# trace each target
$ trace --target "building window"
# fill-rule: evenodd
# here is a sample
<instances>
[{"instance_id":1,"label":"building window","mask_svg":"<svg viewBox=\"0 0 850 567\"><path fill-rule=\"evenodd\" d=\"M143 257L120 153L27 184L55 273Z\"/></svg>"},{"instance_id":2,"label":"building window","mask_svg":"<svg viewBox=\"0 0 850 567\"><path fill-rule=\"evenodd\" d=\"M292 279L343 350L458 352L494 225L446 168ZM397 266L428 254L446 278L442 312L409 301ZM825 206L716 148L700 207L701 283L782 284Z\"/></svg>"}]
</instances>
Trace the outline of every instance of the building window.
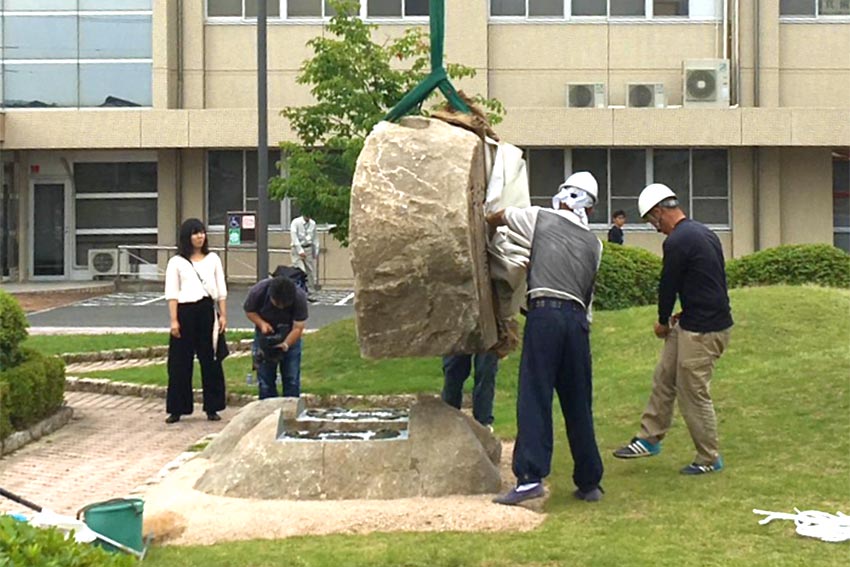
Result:
<instances>
[{"instance_id":1,"label":"building window","mask_svg":"<svg viewBox=\"0 0 850 567\"><path fill-rule=\"evenodd\" d=\"M2 38L2 64L3 103L7 108L152 106L152 13L151 0L56 0L36 4L22 0L6 0L0 10L3 23Z\"/></svg>"},{"instance_id":2,"label":"building window","mask_svg":"<svg viewBox=\"0 0 850 567\"><path fill-rule=\"evenodd\" d=\"M780 0L780 15L792 17L821 17L850 16L850 0Z\"/></svg>"},{"instance_id":3,"label":"building window","mask_svg":"<svg viewBox=\"0 0 850 567\"><path fill-rule=\"evenodd\" d=\"M718 228L729 227L729 176L728 151L720 149L613 149L577 148L572 150L532 148L526 151L532 204L549 208L554 191L572 171L590 171L599 183L598 201L589 218L592 225L603 226L609 222L611 211L624 209L632 226L641 226L637 204L639 194L647 184L655 182L665 183L675 191L686 214L699 221Z\"/></svg>"},{"instance_id":4,"label":"building window","mask_svg":"<svg viewBox=\"0 0 850 567\"><path fill-rule=\"evenodd\" d=\"M208 225L212 227L223 227L227 211L256 211L258 202L257 161L257 152L248 150L214 150L207 153L207 181ZM293 207L288 198L282 201L272 200L269 209L268 226L277 228L288 227ZM281 151L271 149L268 160L268 179L279 176L277 165L281 158Z\"/></svg>"},{"instance_id":5,"label":"building window","mask_svg":"<svg viewBox=\"0 0 850 567\"><path fill-rule=\"evenodd\" d=\"M541 18L558 19L581 18L664 18L677 17L695 19L718 19L722 14L722 0L490 0L490 15L494 18Z\"/></svg>"},{"instance_id":6,"label":"building window","mask_svg":"<svg viewBox=\"0 0 850 567\"><path fill-rule=\"evenodd\" d=\"M833 211L834 245L850 253L850 147L833 153Z\"/></svg>"},{"instance_id":7,"label":"building window","mask_svg":"<svg viewBox=\"0 0 850 567\"><path fill-rule=\"evenodd\" d=\"M429 0L362 0L360 4L360 17L366 19L394 19L427 17L429 13ZM327 0L267 0L267 17L273 21L308 19L322 19L331 17L336 14ZM207 19L220 21L247 20L256 19L258 0L207 0Z\"/></svg>"},{"instance_id":8,"label":"building window","mask_svg":"<svg viewBox=\"0 0 850 567\"><path fill-rule=\"evenodd\" d=\"M78 162L74 164L76 266L84 267L88 264L88 250L102 248L113 248L122 245L157 244L157 162ZM155 251L146 251L141 254L148 261L156 261Z\"/></svg>"}]
</instances>

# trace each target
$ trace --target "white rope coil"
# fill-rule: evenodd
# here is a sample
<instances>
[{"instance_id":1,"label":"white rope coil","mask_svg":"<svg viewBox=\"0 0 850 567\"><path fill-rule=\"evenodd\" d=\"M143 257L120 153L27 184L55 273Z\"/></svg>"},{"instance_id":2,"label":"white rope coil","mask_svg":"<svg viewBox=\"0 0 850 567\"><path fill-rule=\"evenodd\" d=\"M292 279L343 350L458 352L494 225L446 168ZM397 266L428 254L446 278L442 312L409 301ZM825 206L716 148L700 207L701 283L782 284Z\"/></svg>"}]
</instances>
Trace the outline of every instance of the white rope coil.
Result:
<instances>
[{"instance_id":1,"label":"white rope coil","mask_svg":"<svg viewBox=\"0 0 850 567\"><path fill-rule=\"evenodd\" d=\"M818 511L804 511L794 508L795 514L765 511L757 509L752 510L756 514L768 516L758 522L762 526L774 520L793 520L796 525L796 531L799 535L819 539L826 542L835 543L850 541L850 517L840 512L835 515Z\"/></svg>"}]
</instances>

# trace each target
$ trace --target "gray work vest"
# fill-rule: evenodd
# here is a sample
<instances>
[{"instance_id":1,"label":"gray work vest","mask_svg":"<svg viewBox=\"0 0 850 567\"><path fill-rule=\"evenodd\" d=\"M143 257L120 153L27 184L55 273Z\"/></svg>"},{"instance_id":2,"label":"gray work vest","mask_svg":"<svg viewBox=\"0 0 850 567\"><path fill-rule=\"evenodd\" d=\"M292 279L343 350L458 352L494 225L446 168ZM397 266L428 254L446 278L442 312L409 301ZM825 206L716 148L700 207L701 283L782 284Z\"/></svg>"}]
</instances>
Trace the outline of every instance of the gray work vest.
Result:
<instances>
[{"instance_id":1,"label":"gray work vest","mask_svg":"<svg viewBox=\"0 0 850 567\"><path fill-rule=\"evenodd\" d=\"M528 281L529 297L575 298L580 300L586 309L590 305L596 275L600 258L600 248L599 241L593 233L554 212L543 209L539 211L533 237Z\"/></svg>"}]
</instances>

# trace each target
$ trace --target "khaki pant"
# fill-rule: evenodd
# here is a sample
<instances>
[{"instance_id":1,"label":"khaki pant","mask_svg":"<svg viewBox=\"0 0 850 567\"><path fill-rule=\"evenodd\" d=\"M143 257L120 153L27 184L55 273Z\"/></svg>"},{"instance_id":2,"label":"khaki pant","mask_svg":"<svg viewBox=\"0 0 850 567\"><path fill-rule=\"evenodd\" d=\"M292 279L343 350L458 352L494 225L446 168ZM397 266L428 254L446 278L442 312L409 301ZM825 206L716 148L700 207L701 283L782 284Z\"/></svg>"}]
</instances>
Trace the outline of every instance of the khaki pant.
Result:
<instances>
[{"instance_id":1,"label":"khaki pant","mask_svg":"<svg viewBox=\"0 0 850 567\"><path fill-rule=\"evenodd\" d=\"M308 288L310 293L314 293L319 289L317 272L316 268L317 260L312 254L312 250L308 247L306 250L306 257L302 258L293 249L291 252L291 262L293 267L301 269L307 275L308 281Z\"/></svg>"},{"instance_id":2,"label":"khaki pant","mask_svg":"<svg viewBox=\"0 0 850 567\"><path fill-rule=\"evenodd\" d=\"M719 455L719 450L716 417L710 393L710 383L716 360L722 355L729 342L730 330L706 333L690 332L675 326L665 340L660 360L655 370L650 398L641 420L641 430L638 437L656 443L663 439L671 425L674 400L678 398L679 406L697 451L696 463L706 465L713 463Z\"/></svg>"}]
</instances>

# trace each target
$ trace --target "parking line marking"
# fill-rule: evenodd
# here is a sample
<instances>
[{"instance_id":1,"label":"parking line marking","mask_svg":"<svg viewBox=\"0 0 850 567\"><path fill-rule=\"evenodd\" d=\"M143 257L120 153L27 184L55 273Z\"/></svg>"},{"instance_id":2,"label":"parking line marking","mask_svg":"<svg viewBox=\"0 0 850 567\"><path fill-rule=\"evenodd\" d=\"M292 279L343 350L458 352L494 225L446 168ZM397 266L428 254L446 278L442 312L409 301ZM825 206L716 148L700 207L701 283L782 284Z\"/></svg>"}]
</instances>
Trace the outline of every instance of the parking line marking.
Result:
<instances>
[{"instance_id":1,"label":"parking line marking","mask_svg":"<svg viewBox=\"0 0 850 567\"><path fill-rule=\"evenodd\" d=\"M132 306L145 306L163 300L167 296L163 295L162 296L158 296L154 298L136 303L133 303Z\"/></svg>"},{"instance_id":2,"label":"parking line marking","mask_svg":"<svg viewBox=\"0 0 850 567\"><path fill-rule=\"evenodd\" d=\"M346 297L339 301L334 304L336 306L343 306L347 304L354 296L354 292L350 292Z\"/></svg>"}]
</instances>

